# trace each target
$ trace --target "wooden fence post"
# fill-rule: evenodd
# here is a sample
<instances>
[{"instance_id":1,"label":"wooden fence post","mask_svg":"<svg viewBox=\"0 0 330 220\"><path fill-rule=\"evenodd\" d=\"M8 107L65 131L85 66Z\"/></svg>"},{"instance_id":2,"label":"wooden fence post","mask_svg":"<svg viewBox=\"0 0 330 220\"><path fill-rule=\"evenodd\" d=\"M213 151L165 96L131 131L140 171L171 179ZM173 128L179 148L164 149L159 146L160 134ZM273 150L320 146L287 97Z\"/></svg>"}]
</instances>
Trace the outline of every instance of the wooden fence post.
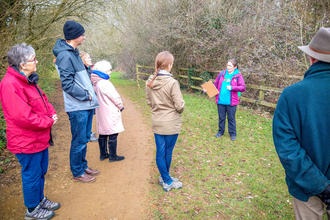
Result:
<instances>
[{"instance_id":1,"label":"wooden fence post","mask_svg":"<svg viewBox=\"0 0 330 220\"><path fill-rule=\"evenodd\" d=\"M263 90L259 90L259 101L263 101L264 100L264 96L265 94ZM264 86L264 82L265 84L264 80L262 83L261 81L261 86Z\"/></svg>"},{"instance_id":2,"label":"wooden fence post","mask_svg":"<svg viewBox=\"0 0 330 220\"><path fill-rule=\"evenodd\" d=\"M138 88L140 88L139 81L139 75L138 68L138 64L136 64L136 70L137 80L137 84Z\"/></svg>"}]
</instances>

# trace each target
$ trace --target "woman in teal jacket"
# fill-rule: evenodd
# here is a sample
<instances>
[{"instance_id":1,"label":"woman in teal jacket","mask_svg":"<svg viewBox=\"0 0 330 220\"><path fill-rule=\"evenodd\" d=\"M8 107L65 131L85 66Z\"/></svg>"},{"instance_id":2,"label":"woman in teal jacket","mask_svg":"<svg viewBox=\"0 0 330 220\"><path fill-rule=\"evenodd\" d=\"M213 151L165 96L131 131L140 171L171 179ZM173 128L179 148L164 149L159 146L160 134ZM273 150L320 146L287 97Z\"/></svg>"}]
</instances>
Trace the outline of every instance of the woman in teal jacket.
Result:
<instances>
[{"instance_id":1,"label":"woman in teal jacket","mask_svg":"<svg viewBox=\"0 0 330 220\"><path fill-rule=\"evenodd\" d=\"M230 59L227 63L227 67L225 71L220 72L215 81L214 85L219 90L219 94L215 96L218 110L219 122L219 128L218 133L214 136L218 138L224 135L225 127L226 113L228 118L228 125L229 135L231 136L231 140L236 140L236 121L235 117L237 106L239 103L239 92L244 92L246 87L245 88L245 83L241 73L239 72L238 67L238 62L234 59Z\"/></svg>"}]
</instances>

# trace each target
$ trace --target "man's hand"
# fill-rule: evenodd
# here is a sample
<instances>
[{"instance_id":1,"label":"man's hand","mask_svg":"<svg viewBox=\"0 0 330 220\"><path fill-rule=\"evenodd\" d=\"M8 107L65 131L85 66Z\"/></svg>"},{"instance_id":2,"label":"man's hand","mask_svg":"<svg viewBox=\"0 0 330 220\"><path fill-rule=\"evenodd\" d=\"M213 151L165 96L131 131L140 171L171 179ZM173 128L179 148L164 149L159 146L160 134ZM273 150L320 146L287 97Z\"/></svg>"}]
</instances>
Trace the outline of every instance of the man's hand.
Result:
<instances>
[{"instance_id":1,"label":"man's hand","mask_svg":"<svg viewBox=\"0 0 330 220\"><path fill-rule=\"evenodd\" d=\"M330 210L330 186L329 184L321 194L317 195L322 201L323 202L327 205L327 208L325 209Z\"/></svg>"}]
</instances>

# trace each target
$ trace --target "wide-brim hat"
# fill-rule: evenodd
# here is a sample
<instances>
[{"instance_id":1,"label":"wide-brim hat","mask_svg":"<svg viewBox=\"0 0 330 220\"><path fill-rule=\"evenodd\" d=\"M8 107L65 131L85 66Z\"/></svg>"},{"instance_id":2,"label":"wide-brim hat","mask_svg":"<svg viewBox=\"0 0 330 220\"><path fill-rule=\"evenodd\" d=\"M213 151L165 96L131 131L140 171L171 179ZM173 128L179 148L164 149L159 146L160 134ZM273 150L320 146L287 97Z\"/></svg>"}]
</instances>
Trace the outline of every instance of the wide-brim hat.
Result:
<instances>
[{"instance_id":1,"label":"wide-brim hat","mask_svg":"<svg viewBox=\"0 0 330 220\"><path fill-rule=\"evenodd\" d=\"M308 46L299 46L298 48L308 55L318 60L330 63L330 28L326 28L322 27L316 34L314 38L313 38Z\"/></svg>"}]
</instances>

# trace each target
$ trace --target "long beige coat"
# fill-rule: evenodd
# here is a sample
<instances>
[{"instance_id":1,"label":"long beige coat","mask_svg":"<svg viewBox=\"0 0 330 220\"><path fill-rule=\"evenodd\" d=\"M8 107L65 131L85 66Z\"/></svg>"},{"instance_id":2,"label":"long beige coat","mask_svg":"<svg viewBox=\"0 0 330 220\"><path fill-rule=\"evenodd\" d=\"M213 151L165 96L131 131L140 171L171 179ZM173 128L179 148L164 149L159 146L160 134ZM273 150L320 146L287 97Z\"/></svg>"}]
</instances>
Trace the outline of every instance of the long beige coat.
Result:
<instances>
[{"instance_id":1,"label":"long beige coat","mask_svg":"<svg viewBox=\"0 0 330 220\"><path fill-rule=\"evenodd\" d=\"M146 87L146 99L147 103L152 109L152 129L154 133L161 135L170 135L177 134L181 132L181 115L184 110L185 103L182 96L180 88L179 82L169 75L163 75L161 76L157 76L153 83L153 88ZM151 80L153 76L150 76L147 83Z\"/></svg>"},{"instance_id":2,"label":"long beige coat","mask_svg":"<svg viewBox=\"0 0 330 220\"><path fill-rule=\"evenodd\" d=\"M96 113L97 127L97 133L104 135L109 135L119 133L125 130L123 126L121 111L120 111L123 107L123 103L118 93L112 83L108 80L103 79L99 77L99 76L95 74L91 74L91 79L95 93L96 93L99 104L99 108L94 109Z\"/></svg>"}]
</instances>

